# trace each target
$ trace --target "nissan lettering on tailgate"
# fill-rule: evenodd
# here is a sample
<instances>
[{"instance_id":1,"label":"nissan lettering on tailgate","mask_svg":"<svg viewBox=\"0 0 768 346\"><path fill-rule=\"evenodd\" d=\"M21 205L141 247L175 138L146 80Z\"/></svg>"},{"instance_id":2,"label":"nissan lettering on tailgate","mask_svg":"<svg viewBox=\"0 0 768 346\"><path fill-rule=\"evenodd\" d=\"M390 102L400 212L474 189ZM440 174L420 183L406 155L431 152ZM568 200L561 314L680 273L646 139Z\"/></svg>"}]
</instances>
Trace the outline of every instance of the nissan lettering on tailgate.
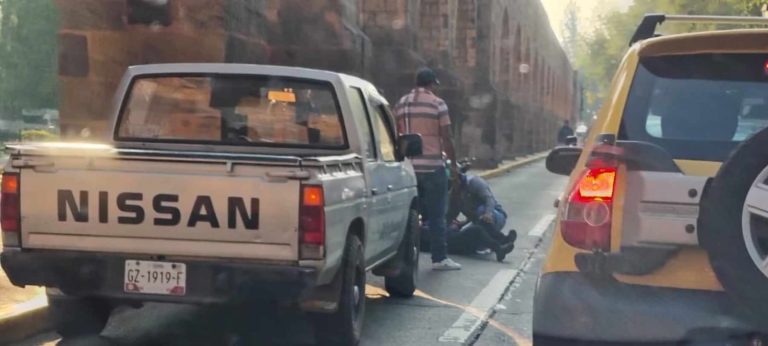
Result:
<instances>
[{"instance_id":1,"label":"nissan lettering on tailgate","mask_svg":"<svg viewBox=\"0 0 768 346\"><path fill-rule=\"evenodd\" d=\"M183 210L179 208L179 194L166 194L146 195L142 193L134 192L110 193L106 191L99 191L95 193L60 189L57 193L57 200L58 221L86 223L91 222L108 223L115 220L118 224L133 225L138 225L146 222L156 226L174 226L185 225L191 228L196 227L200 223L206 223L213 228L221 228L236 229L239 225L248 230L257 230L259 226L259 198L228 197L225 204L218 208L218 213L211 196L195 196L190 210ZM113 203L121 213L110 219L110 207ZM145 209L144 203L149 204ZM96 213L90 211L95 209Z\"/></svg>"}]
</instances>

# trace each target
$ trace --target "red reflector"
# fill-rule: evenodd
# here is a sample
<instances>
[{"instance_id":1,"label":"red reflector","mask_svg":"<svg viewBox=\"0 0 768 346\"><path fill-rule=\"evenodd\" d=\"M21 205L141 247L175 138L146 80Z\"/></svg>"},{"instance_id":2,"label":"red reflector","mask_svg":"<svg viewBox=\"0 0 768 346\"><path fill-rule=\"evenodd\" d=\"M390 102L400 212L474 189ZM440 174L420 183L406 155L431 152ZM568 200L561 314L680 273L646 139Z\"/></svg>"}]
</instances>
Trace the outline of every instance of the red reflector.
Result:
<instances>
[{"instance_id":1,"label":"red reflector","mask_svg":"<svg viewBox=\"0 0 768 346\"><path fill-rule=\"evenodd\" d=\"M325 242L325 222L324 207L323 188L320 186L302 186L302 199L299 218L300 240L302 244L309 245L315 245L322 246Z\"/></svg>"},{"instance_id":2,"label":"red reflector","mask_svg":"<svg viewBox=\"0 0 768 346\"><path fill-rule=\"evenodd\" d=\"M561 228L564 240L572 246L587 250L592 250L599 249L607 252L610 248L610 223L595 227L583 222L566 220L561 222Z\"/></svg>"},{"instance_id":3,"label":"red reflector","mask_svg":"<svg viewBox=\"0 0 768 346\"><path fill-rule=\"evenodd\" d=\"M302 210L300 222L300 226L303 244L322 245L324 244L325 236L324 231L325 225L323 207L304 207Z\"/></svg>"},{"instance_id":4,"label":"red reflector","mask_svg":"<svg viewBox=\"0 0 768 346\"><path fill-rule=\"evenodd\" d=\"M2 177L2 186L0 196L0 226L3 232L18 232L20 224L20 214L19 185L19 176L15 173L5 173Z\"/></svg>"}]
</instances>

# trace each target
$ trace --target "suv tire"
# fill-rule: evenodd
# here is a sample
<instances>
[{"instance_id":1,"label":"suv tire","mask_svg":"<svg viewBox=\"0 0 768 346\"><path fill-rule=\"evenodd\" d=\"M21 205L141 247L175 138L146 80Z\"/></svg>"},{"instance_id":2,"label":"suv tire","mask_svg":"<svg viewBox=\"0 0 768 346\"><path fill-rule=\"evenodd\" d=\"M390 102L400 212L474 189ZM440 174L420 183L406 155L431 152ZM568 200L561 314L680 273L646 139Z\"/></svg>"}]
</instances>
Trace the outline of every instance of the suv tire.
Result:
<instances>
[{"instance_id":1,"label":"suv tire","mask_svg":"<svg viewBox=\"0 0 768 346\"><path fill-rule=\"evenodd\" d=\"M768 275L761 271L751 256L748 247L758 245L754 236L746 236L752 231L753 221L749 221L750 225L748 230L743 224L747 196L758 178L768 169L768 129L764 129L742 143L722 166L702 197L698 229L699 244L708 252L711 265L717 277L729 295L742 307L736 310L745 312L745 317L761 328L768 328ZM764 227L765 232L763 241L768 241L768 223ZM753 241L754 245L750 245L747 241ZM763 245L768 247L768 242Z\"/></svg>"},{"instance_id":2,"label":"suv tire","mask_svg":"<svg viewBox=\"0 0 768 346\"><path fill-rule=\"evenodd\" d=\"M82 336L99 334L105 327L109 319L112 309L108 302L96 299L82 298L54 297L49 295L49 303L48 313L56 332L64 338L72 338Z\"/></svg>"},{"instance_id":3,"label":"suv tire","mask_svg":"<svg viewBox=\"0 0 768 346\"><path fill-rule=\"evenodd\" d=\"M315 334L318 345L325 345L355 346L359 344L361 336L365 311L365 288L366 276L363 245L357 236L352 235L348 238L345 248L342 266L342 285L340 298L337 311L331 314L315 314Z\"/></svg>"},{"instance_id":4,"label":"suv tire","mask_svg":"<svg viewBox=\"0 0 768 346\"><path fill-rule=\"evenodd\" d=\"M415 210L410 210L406 230L397 255L400 262L400 269L398 275L394 276L385 277L385 288L391 297L405 298L409 298L413 296L416 289L417 283L419 261L420 249L420 242L418 214Z\"/></svg>"}]
</instances>

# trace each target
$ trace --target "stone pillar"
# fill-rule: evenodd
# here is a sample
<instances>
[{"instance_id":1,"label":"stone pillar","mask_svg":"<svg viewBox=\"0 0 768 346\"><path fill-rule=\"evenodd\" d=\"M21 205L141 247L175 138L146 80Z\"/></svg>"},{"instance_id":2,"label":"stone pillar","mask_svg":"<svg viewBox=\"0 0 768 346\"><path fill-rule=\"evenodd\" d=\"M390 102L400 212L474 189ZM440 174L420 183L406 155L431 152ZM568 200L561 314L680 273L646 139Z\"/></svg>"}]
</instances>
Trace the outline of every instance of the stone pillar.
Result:
<instances>
[{"instance_id":1,"label":"stone pillar","mask_svg":"<svg viewBox=\"0 0 768 346\"><path fill-rule=\"evenodd\" d=\"M385 96L394 103L404 94L414 87L416 71L427 64L418 52L418 42L417 35L419 24L419 17L413 13L418 14L419 3L415 0L361 0L360 9L361 26L376 48L372 63L372 77L377 86L384 91Z\"/></svg>"}]
</instances>

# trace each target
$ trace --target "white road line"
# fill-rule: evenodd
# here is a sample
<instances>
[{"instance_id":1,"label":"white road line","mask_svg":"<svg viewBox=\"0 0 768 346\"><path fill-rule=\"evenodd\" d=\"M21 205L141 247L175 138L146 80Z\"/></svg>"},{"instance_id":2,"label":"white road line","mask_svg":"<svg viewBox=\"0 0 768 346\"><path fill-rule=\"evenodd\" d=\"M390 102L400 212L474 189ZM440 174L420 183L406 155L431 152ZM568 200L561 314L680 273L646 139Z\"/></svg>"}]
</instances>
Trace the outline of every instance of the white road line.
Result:
<instances>
[{"instance_id":1,"label":"white road line","mask_svg":"<svg viewBox=\"0 0 768 346\"><path fill-rule=\"evenodd\" d=\"M438 340L442 342L463 343L467 341L488 317L510 284L517 274L518 270L505 269L498 272L474 299L459 318Z\"/></svg>"},{"instance_id":2,"label":"white road line","mask_svg":"<svg viewBox=\"0 0 768 346\"><path fill-rule=\"evenodd\" d=\"M549 214L542 217L533 228L529 231L528 235L536 237L542 237L547 230L549 226L555 218L555 214Z\"/></svg>"}]
</instances>

